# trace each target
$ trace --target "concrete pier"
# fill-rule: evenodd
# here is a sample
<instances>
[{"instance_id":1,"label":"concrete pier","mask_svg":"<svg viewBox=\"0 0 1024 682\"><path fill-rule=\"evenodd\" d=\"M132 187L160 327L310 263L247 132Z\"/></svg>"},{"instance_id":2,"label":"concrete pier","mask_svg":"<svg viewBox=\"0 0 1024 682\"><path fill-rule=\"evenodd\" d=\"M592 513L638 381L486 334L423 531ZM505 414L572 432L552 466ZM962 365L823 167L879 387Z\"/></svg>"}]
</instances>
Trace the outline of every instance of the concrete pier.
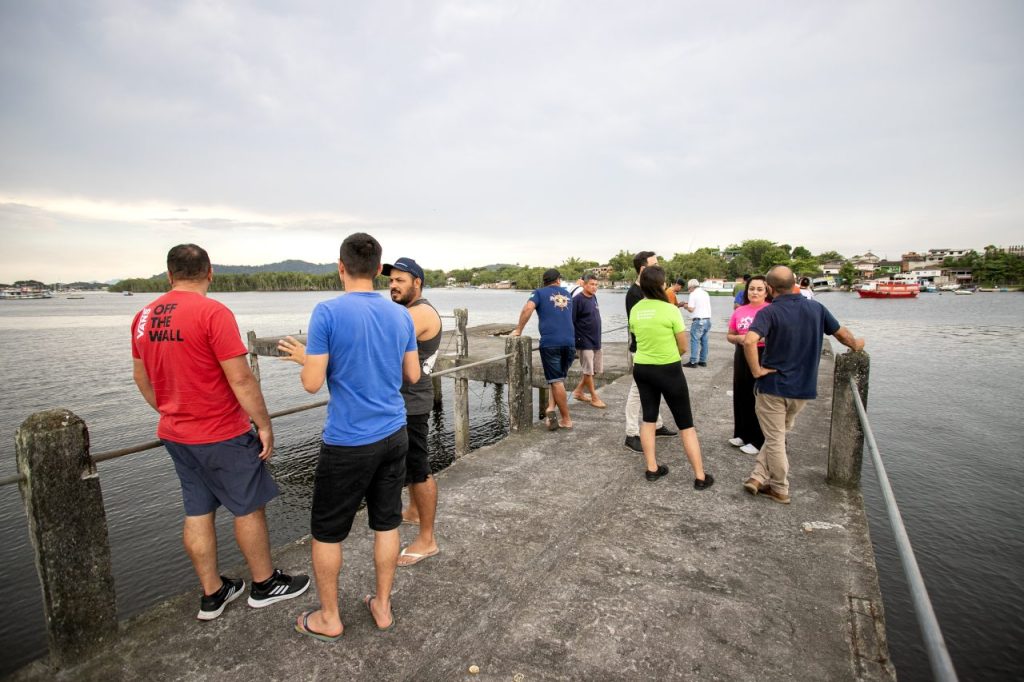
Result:
<instances>
[{"instance_id":1,"label":"concrete pier","mask_svg":"<svg viewBox=\"0 0 1024 682\"><path fill-rule=\"evenodd\" d=\"M317 606L316 590L289 602L254 611L239 599L217 621L195 621L199 590L180 595L122 625L120 642L78 665L55 674L37 663L14 676L21 680L484 680L890 680L896 677L888 660L876 570L859 490L826 485L832 358L823 358L818 398L801 414L790 440L792 505L784 506L741 490L754 460L730 446L732 350L716 333L708 368L686 370L706 468L717 478L713 489L697 493L678 438L658 438L658 457L672 472L655 483L645 481L641 456L623 447L623 406L630 379L626 376L602 388L605 411L572 400L573 431L526 430L467 455L438 475L438 556L398 571L394 595L396 628L378 633L361 599L373 589L372 535L361 512L344 547L345 563L339 584L345 636L333 645L302 637L291 629L297 613ZM307 540L277 550L275 564L289 572L311 572ZM403 545L415 536L415 526L402 526Z\"/></svg>"}]
</instances>

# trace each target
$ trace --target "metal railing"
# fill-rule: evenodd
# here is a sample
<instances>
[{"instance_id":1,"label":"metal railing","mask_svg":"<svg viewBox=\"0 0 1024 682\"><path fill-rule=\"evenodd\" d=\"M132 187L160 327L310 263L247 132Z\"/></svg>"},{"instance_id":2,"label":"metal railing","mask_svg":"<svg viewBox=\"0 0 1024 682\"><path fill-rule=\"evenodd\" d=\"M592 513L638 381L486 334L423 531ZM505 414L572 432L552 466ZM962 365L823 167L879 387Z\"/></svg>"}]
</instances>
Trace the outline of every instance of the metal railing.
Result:
<instances>
[{"instance_id":1,"label":"metal railing","mask_svg":"<svg viewBox=\"0 0 1024 682\"><path fill-rule=\"evenodd\" d=\"M877 476L884 501L886 511L895 540L899 558L907 581L915 613L922 635L934 678L942 682L954 682L958 679L932 606L896 501L890 484L855 380L850 376L849 381L854 403Z\"/></svg>"}]
</instances>

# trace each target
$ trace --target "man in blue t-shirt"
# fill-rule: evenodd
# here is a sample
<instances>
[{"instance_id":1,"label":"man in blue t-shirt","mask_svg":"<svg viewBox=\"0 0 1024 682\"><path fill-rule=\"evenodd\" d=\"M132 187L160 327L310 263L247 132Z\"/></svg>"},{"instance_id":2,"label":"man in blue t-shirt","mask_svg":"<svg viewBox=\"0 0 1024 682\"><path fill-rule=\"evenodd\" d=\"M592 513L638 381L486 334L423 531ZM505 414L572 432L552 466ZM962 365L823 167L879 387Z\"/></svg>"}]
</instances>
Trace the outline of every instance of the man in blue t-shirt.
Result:
<instances>
[{"instance_id":1,"label":"man in blue t-shirt","mask_svg":"<svg viewBox=\"0 0 1024 682\"><path fill-rule=\"evenodd\" d=\"M752 496L761 493L780 503L789 504L788 459L786 448L786 433L792 429L796 417L809 400L816 398L817 376L824 334L831 335L854 351L862 351L865 339L855 337L847 328L843 327L824 306L795 292L796 281L792 271L786 266L774 266L766 275L769 293L774 297L772 304L759 310L743 341L744 354L755 378L755 411L766 440L758 453L754 470L743 486ZM765 345L763 357L759 359L756 345L763 337Z\"/></svg>"},{"instance_id":2,"label":"man in blue t-shirt","mask_svg":"<svg viewBox=\"0 0 1024 682\"><path fill-rule=\"evenodd\" d=\"M400 393L403 377L413 384L419 380L420 370L414 326L408 310L373 292L373 278L381 273L381 248L377 240L364 232L348 236L341 246L338 269L346 294L316 305L311 318L305 347L290 336L280 342L278 347L286 359L302 365L300 377L305 390L315 394L326 382L330 395L315 478L311 509L312 559L321 608L301 614L294 627L299 633L327 641L336 641L343 632L338 603L338 578L342 562L342 542L347 536L361 501L365 497L370 527L375 531L376 592L363 600L379 629L390 629L395 622L389 602L399 553L399 527L402 519L401 490L405 481L405 462L408 442L404 399Z\"/></svg>"},{"instance_id":3,"label":"man in blue t-shirt","mask_svg":"<svg viewBox=\"0 0 1024 682\"><path fill-rule=\"evenodd\" d=\"M535 310L538 314L540 337L539 350L546 381L549 385L549 395L546 416L548 430L556 430L560 427L571 429L572 423L568 408L568 398L565 386L569 368L575 358L575 337L572 315L572 299L568 291L560 286L560 273L555 269L547 269L542 276L543 287L535 290L522 309L517 327L510 335L519 336ZM560 416L556 421L556 406Z\"/></svg>"},{"instance_id":4,"label":"man in blue t-shirt","mask_svg":"<svg viewBox=\"0 0 1024 682\"><path fill-rule=\"evenodd\" d=\"M601 346L602 322L596 294L598 283L596 275L589 273L583 276L582 292L572 299L572 317L575 333L575 349L580 361L581 373L580 382L571 394L577 400L590 403L593 407L602 408L608 407L597 394L593 375L603 373L603 362Z\"/></svg>"}]
</instances>

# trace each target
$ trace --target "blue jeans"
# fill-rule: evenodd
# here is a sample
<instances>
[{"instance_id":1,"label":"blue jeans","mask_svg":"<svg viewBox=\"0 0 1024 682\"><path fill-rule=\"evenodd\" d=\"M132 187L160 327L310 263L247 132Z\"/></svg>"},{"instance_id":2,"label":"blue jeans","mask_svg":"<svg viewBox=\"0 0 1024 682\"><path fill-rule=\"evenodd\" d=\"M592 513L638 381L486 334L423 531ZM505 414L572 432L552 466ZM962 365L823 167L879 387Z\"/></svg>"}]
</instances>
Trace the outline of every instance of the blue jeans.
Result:
<instances>
[{"instance_id":1,"label":"blue jeans","mask_svg":"<svg viewBox=\"0 0 1024 682\"><path fill-rule=\"evenodd\" d=\"M692 319L690 331L690 348L689 363L706 363L708 355L708 336L711 326L711 320L707 318Z\"/></svg>"}]
</instances>

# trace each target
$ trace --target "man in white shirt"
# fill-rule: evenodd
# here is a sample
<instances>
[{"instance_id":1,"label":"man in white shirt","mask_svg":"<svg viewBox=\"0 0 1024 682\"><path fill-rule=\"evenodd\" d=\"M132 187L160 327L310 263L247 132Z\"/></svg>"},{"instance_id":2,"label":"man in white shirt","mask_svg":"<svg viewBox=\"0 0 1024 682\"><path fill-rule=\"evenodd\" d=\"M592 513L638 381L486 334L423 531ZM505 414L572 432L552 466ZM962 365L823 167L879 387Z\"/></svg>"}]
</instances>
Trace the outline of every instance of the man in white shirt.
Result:
<instances>
[{"instance_id":1,"label":"man in white shirt","mask_svg":"<svg viewBox=\"0 0 1024 682\"><path fill-rule=\"evenodd\" d=\"M690 353L689 362L682 366L687 368L706 367L708 354L708 336L711 326L711 310L710 295L699 286L698 280L690 279L688 283L689 300L680 306L692 314L690 333Z\"/></svg>"}]
</instances>

